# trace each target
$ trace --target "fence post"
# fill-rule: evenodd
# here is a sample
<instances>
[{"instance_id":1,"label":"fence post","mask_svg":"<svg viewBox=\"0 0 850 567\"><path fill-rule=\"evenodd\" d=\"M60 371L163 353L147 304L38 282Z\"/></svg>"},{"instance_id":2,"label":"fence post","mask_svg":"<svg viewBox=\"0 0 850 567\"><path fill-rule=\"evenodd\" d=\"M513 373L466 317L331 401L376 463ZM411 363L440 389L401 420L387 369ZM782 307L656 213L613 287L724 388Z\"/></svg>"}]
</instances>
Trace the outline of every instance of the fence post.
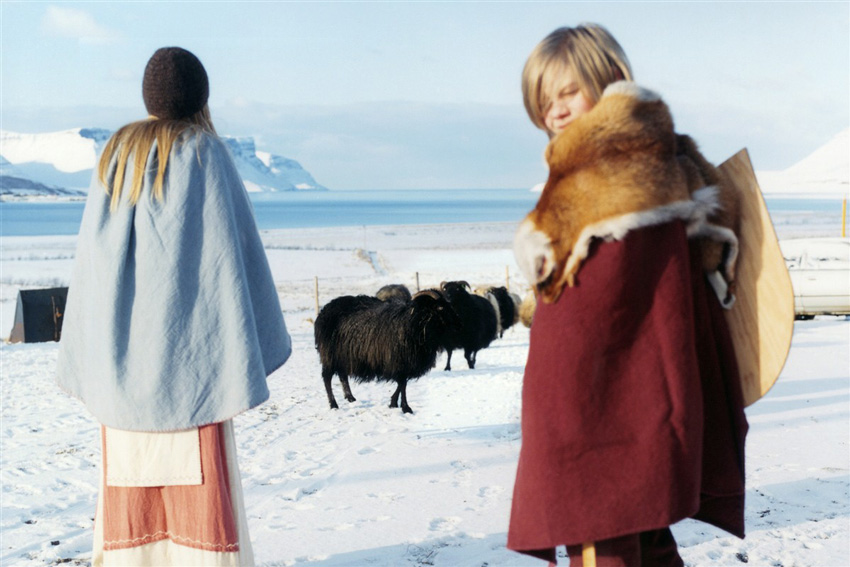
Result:
<instances>
[{"instance_id":1,"label":"fence post","mask_svg":"<svg viewBox=\"0 0 850 567\"><path fill-rule=\"evenodd\" d=\"M319 290L318 277L314 275L314 289L315 299L316 315L318 316L320 309L319 294Z\"/></svg>"},{"instance_id":2,"label":"fence post","mask_svg":"<svg viewBox=\"0 0 850 567\"><path fill-rule=\"evenodd\" d=\"M417 294L420 290L421 292L420 285L419 275L418 271L415 273L416 281L416 286Z\"/></svg>"}]
</instances>

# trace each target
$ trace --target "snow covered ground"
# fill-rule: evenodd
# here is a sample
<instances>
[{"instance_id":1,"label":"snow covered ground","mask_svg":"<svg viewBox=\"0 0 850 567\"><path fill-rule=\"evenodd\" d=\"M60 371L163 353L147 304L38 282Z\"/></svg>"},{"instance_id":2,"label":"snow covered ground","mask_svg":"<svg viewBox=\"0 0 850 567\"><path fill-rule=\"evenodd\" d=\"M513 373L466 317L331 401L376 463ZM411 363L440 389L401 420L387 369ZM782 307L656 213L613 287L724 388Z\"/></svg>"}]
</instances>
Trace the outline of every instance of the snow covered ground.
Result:
<instances>
[{"instance_id":1,"label":"snow covered ground","mask_svg":"<svg viewBox=\"0 0 850 567\"><path fill-rule=\"evenodd\" d=\"M477 368L469 371L460 357L452 372L443 372L444 357L433 371L408 387L412 416L387 407L392 387L386 384L353 384L355 403L342 402L340 411L329 411L312 338L316 280L321 303L347 293L373 293L385 283L404 283L415 290L417 273L422 288L436 286L441 280L464 279L475 284L509 285L515 292L525 290L510 252L513 223L368 227L264 231L263 235L295 348L291 360L270 378L271 400L235 420L246 506L257 563L270 566L415 565L505 566L546 565L504 549L519 442L520 389L530 333L523 326L514 327L479 355ZM747 411L751 426L747 444L747 539L741 540L690 520L674 527L686 565L850 566L850 319L822 317L796 325L790 357L774 390ZM88 564L96 499L100 451L96 424L78 402L62 394L52 382L58 345L0 345L2 381L0 565ZM67 285L74 251L74 237L14 237L0 241L0 332L7 337L12 325L17 289ZM835 233L835 225L801 225L790 218L777 226L781 238Z\"/></svg>"}]
</instances>

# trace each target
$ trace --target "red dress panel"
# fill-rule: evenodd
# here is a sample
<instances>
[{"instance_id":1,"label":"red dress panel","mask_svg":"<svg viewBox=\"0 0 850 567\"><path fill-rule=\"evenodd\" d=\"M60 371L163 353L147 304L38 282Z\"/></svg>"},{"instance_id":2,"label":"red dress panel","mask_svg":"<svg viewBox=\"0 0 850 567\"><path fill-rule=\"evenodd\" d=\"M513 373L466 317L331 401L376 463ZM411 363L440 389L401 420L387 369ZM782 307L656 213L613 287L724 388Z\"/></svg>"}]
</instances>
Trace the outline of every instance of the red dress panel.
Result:
<instances>
[{"instance_id":1,"label":"red dress panel","mask_svg":"<svg viewBox=\"0 0 850 567\"><path fill-rule=\"evenodd\" d=\"M507 547L554 562L556 546L601 540L661 528L693 515L743 536L743 437L746 432L737 369L719 303L706 289L698 262L692 261L683 223L677 221L631 231L620 241L593 243L572 287L568 287L554 304L539 304L533 322L523 388L522 443L514 491Z\"/></svg>"},{"instance_id":2,"label":"red dress panel","mask_svg":"<svg viewBox=\"0 0 850 567\"><path fill-rule=\"evenodd\" d=\"M202 479L202 485L147 487L129 487L105 486L102 493L104 520L104 550L109 551L134 547L168 539L179 545L216 552L236 552L240 550L227 470L225 442L220 424L210 424L199 428ZM106 475L107 459L104 453L104 476ZM103 429L103 444L105 453L105 429Z\"/></svg>"}]
</instances>

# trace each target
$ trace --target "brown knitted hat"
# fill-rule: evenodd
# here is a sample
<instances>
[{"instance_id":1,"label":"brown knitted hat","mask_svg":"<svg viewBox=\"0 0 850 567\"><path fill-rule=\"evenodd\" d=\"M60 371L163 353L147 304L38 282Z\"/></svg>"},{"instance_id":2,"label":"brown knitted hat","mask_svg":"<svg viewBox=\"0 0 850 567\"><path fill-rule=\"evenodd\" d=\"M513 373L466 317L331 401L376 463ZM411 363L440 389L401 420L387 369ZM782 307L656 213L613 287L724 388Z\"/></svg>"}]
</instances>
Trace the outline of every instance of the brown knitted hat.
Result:
<instances>
[{"instance_id":1,"label":"brown knitted hat","mask_svg":"<svg viewBox=\"0 0 850 567\"><path fill-rule=\"evenodd\" d=\"M188 118L202 109L207 102L209 94L209 86L207 74L199 59L189 51L178 47L165 47L157 50L147 63L143 81L143 98L148 113L162 119L177 119Z\"/></svg>"}]
</instances>

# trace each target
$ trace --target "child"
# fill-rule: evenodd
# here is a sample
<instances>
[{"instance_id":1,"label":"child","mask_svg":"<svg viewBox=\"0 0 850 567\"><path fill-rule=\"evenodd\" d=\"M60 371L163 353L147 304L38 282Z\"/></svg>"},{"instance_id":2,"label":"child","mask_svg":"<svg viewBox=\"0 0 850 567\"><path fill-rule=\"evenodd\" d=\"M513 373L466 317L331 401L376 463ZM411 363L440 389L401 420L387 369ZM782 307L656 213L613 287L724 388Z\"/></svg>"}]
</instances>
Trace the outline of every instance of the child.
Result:
<instances>
[{"instance_id":1,"label":"child","mask_svg":"<svg viewBox=\"0 0 850 567\"><path fill-rule=\"evenodd\" d=\"M93 178L80 230L57 368L58 385L80 400L102 425L103 467L95 526L92 565L252 565L253 560L244 511L231 417L268 399L266 376L286 362L291 349L276 290L246 192L228 150L214 132L207 104L209 85L206 71L197 57L182 48L159 48L147 63L143 81L143 96L150 118L124 126L108 141Z\"/></svg>"},{"instance_id":2,"label":"child","mask_svg":"<svg viewBox=\"0 0 850 567\"><path fill-rule=\"evenodd\" d=\"M548 133L550 177L539 202L518 231L515 246L518 262L538 294L523 388L522 445L518 466L507 547L556 563L555 547L566 544L572 567L582 565L583 549L600 567L683 566L669 525L688 517L705 520L743 538L744 438L747 428L735 358L719 299L706 284L706 272L724 271L730 264L729 247L738 244L731 229L713 226L712 235L725 235L721 242L692 238L713 220L697 215L712 189L697 198L693 191L720 179L689 138L675 134L667 106L651 92L635 86L627 58L616 40L601 26L589 24L555 30L534 49L523 71L523 94L531 122ZM658 176L652 159L643 160L645 150L676 175Z\"/></svg>"}]
</instances>

